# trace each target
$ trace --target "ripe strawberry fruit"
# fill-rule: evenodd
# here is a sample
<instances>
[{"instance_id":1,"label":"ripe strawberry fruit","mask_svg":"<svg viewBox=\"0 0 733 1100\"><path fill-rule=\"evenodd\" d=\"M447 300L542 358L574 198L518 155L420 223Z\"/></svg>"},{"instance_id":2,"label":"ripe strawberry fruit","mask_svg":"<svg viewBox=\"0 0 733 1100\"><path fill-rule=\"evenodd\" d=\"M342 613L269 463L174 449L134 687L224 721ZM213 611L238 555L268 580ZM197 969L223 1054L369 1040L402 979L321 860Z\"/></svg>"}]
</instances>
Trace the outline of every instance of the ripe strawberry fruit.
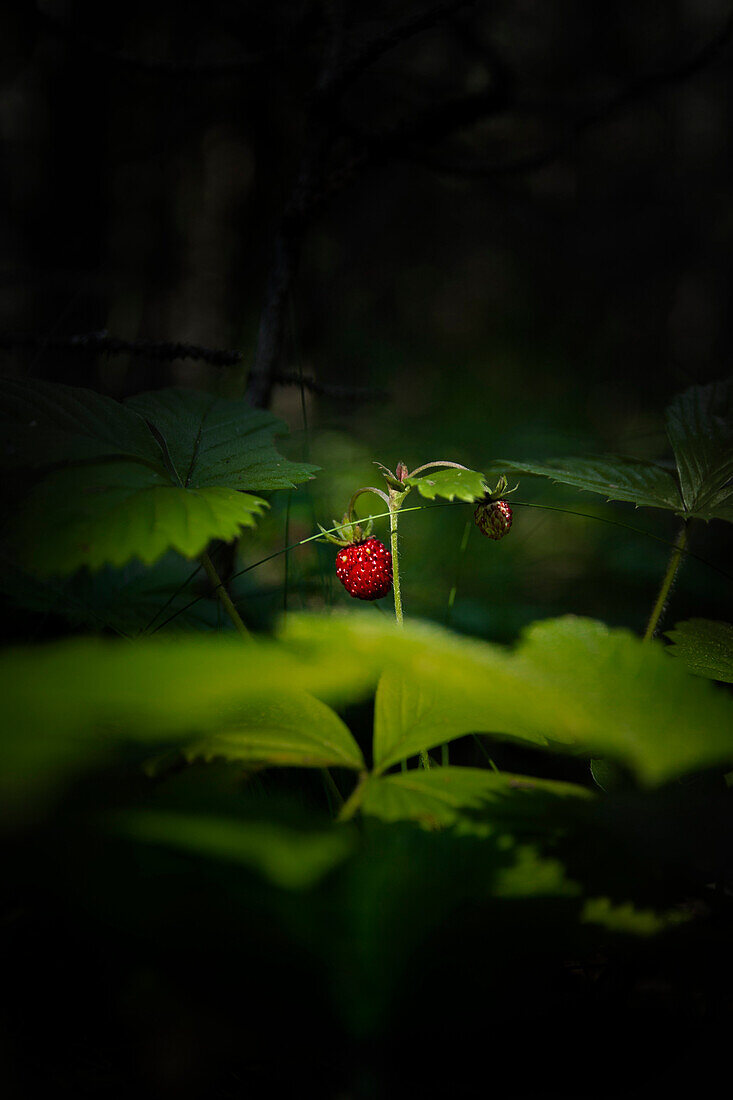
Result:
<instances>
[{"instance_id":1,"label":"ripe strawberry fruit","mask_svg":"<svg viewBox=\"0 0 733 1100\"><path fill-rule=\"evenodd\" d=\"M387 595L392 587L392 555L378 539L370 537L364 541L357 542L340 549L336 557L336 572L339 579L352 597L368 601L375 600Z\"/></svg>"},{"instance_id":2,"label":"ripe strawberry fruit","mask_svg":"<svg viewBox=\"0 0 733 1100\"><path fill-rule=\"evenodd\" d=\"M507 502L503 500L483 501L477 506L474 515L475 523L483 534L491 539L498 540L504 537L511 530L513 516L511 508Z\"/></svg>"}]
</instances>

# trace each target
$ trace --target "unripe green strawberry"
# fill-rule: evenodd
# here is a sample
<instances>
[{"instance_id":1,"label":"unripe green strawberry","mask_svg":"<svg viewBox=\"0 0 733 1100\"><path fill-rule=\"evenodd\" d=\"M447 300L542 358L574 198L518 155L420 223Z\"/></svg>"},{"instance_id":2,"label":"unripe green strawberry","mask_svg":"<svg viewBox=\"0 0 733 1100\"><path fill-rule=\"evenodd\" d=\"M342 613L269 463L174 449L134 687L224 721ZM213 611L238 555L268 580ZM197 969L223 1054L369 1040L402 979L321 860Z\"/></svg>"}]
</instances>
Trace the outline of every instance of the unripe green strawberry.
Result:
<instances>
[{"instance_id":1,"label":"unripe green strawberry","mask_svg":"<svg viewBox=\"0 0 733 1100\"><path fill-rule=\"evenodd\" d=\"M498 540L504 537L511 530L513 516L511 507L505 500L481 501L475 510L474 517L475 523L483 534L491 539Z\"/></svg>"},{"instance_id":2,"label":"unripe green strawberry","mask_svg":"<svg viewBox=\"0 0 733 1100\"><path fill-rule=\"evenodd\" d=\"M387 595L392 587L392 557L390 551L376 538L369 539L343 547L336 556L336 572L339 579L352 597L364 600L375 600Z\"/></svg>"}]
</instances>

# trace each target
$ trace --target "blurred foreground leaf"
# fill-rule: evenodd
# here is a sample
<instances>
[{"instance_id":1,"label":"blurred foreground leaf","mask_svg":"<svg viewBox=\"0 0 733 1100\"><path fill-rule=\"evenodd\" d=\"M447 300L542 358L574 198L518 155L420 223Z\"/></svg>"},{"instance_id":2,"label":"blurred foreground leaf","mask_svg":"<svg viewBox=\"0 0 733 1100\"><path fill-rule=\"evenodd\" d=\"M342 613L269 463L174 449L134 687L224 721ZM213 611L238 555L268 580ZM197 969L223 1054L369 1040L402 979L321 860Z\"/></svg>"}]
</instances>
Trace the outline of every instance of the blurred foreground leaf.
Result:
<instances>
[{"instance_id":1,"label":"blurred foreground leaf","mask_svg":"<svg viewBox=\"0 0 733 1100\"><path fill-rule=\"evenodd\" d=\"M163 845L199 856L242 865L260 873L275 886L290 890L301 890L313 887L352 854L356 845L356 836L352 829L336 825L319 830L304 830L271 821L244 820L204 814L199 815L157 810L123 812L114 819L113 827L127 836L146 843Z\"/></svg>"},{"instance_id":2,"label":"blurred foreground leaf","mask_svg":"<svg viewBox=\"0 0 733 1100\"><path fill-rule=\"evenodd\" d=\"M628 766L644 783L659 784L686 772L733 760L733 700L712 685L689 675L679 662L671 662L661 645L645 643L626 630L611 629L599 622L570 616L536 623L527 630L515 650L460 637L433 626L412 624L401 630L358 613L350 616L289 616L283 636L326 652L340 645L344 652L373 661L376 655L391 669L386 678L394 706L384 699L377 701L376 771L382 771L405 756L425 734L422 748L429 749L459 733L482 732L524 740L536 746L607 756Z\"/></svg>"},{"instance_id":3,"label":"blurred foreground leaf","mask_svg":"<svg viewBox=\"0 0 733 1100\"><path fill-rule=\"evenodd\" d=\"M332 709L305 692L295 693L286 688L271 699L240 705L235 720L224 732L188 748L186 752L187 759L222 760L310 767L338 766L359 770L365 767L362 753L347 727Z\"/></svg>"}]
</instances>

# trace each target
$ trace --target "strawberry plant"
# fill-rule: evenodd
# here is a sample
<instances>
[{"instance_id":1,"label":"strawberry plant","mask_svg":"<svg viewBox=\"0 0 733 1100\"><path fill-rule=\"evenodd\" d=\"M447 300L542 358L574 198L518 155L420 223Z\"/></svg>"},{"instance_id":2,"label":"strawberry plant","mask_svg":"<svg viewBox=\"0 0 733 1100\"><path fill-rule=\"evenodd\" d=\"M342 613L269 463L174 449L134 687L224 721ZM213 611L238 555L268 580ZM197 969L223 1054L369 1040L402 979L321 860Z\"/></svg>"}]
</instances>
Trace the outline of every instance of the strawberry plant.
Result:
<instances>
[{"instance_id":1,"label":"strawberry plant","mask_svg":"<svg viewBox=\"0 0 733 1100\"><path fill-rule=\"evenodd\" d=\"M498 936L517 965L541 944L549 953L605 959L640 942L695 946L723 914L732 819L727 781L733 754L733 625L696 618L659 632L694 524L733 521L733 422L730 383L692 388L671 404L666 424L675 465L614 457L526 461L485 459L485 474L449 460L379 468L384 485L355 488L342 518L286 546L289 553L321 540L335 546L334 571L353 603L288 613L271 632L252 632L249 609L236 590L237 577L279 556L281 548L241 570L235 556L225 573L213 564L221 547L236 540L241 551L275 495L329 474L277 451L284 424L243 401L185 389L160 390L119 402L69 387L7 377L2 384L3 457L13 473L3 552L5 586L15 603L65 616L77 634L0 653L2 825L30 846L55 887L106 927L125 926L141 937L138 873L154 884L152 904L170 926L176 953L194 933L235 956L240 918L275 971L278 952L309 959L319 974L319 990L349 1041L374 1041L398 1025L404 988L435 973L449 991L460 944ZM585 617L562 615L534 622L510 647L406 616L401 581L421 565L402 543L401 518L436 508L472 509L485 555L500 555L522 523L522 501L509 505L507 473L551 479L561 485L676 514L681 521L644 636ZM499 959L486 950L475 961L482 980L503 989ZM410 1001L411 1037L429 1027L431 1009L422 994ZM59 862L58 845L79 852L80 835L102 838L99 849ZM228 633L200 611L214 596L233 627ZM187 882L197 883L196 919L187 924ZM215 914L238 913L233 926L207 922L207 897ZM367 494L380 502L366 518L356 513ZM394 622L377 602L393 596ZM164 881L172 882L172 903L162 898Z\"/></svg>"}]
</instances>

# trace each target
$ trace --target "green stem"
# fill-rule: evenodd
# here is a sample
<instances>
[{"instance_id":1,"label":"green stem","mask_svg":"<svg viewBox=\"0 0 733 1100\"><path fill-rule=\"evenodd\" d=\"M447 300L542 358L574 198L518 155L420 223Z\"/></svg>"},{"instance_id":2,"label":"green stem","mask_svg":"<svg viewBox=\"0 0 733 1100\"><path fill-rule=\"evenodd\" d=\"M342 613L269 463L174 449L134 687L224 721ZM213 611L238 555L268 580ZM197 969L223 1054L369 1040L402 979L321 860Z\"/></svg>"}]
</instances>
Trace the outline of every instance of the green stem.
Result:
<instances>
[{"instance_id":1,"label":"green stem","mask_svg":"<svg viewBox=\"0 0 733 1100\"><path fill-rule=\"evenodd\" d=\"M208 553L204 552L199 559L222 605L231 619L235 627L242 637L249 640L251 636L232 601L212 562Z\"/></svg>"},{"instance_id":2,"label":"green stem","mask_svg":"<svg viewBox=\"0 0 733 1100\"><path fill-rule=\"evenodd\" d=\"M671 556L644 635L644 642L652 639L660 621L682 558L687 543L688 535L687 521L684 521L675 539Z\"/></svg>"},{"instance_id":3,"label":"green stem","mask_svg":"<svg viewBox=\"0 0 733 1100\"><path fill-rule=\"evenodd\" d=\"M403 623L403 614L400 585L399 564L398 533L398 514L402 500L407 495L391 488L389 492L390 542L392 560L394 605L396 621L401 627Z\"/></svg>"},{"instance_id":4,"label":"green stem","mask_svg":"<svg viewBox=\"0 0 733 1100\"><path fill-rule=\"evenodd\" d=\"M338 815L337 820L343 822L351 819L360 805L363 797L365 785L368 778L368 772L361 772L357 784L348 799L344 802Z\"/></svg>"}]
</instances>

